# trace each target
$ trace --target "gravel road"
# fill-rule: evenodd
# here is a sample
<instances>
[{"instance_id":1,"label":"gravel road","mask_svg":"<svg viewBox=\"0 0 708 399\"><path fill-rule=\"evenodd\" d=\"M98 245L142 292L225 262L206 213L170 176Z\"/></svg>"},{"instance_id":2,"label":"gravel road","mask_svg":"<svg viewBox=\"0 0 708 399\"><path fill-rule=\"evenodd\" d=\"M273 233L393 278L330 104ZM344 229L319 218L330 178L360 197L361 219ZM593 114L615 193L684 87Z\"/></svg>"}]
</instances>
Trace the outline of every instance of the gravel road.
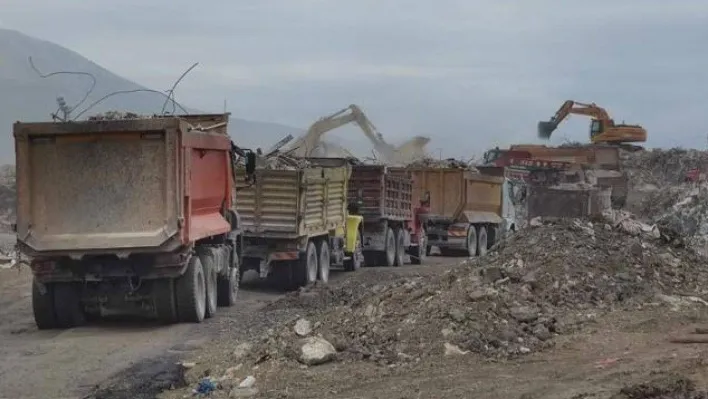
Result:
<instances>
[{"instance_id":1,"label":"gravel road","mask_svg":"<svg viewBox=\"0 0 708 399\"><path fill-rule=\"evenodd\" d=\"M189 356L190 352L207 345L212 338L228 336L238 340L261 333L270 327L293 316L289 309L263 314L257 310L284 295L257 282L246 283L241 291L238 306L220 310L216 317L198 325L184 324L161 326L151 321L139 320L106 320L83 327L56 331L38 331L34 323L31 308L31 274L27 268L0 270L0 340L3 344L0 348L0 398L88 398L107 399L130 398L152 398L156 392L171 385L180 383L176 362ZM424 272L435 273L436 265L455 263L457 259L430 257L427 265L395 268L362 268L355 277L376 280L402 274ZM351 274L333 272L331 284L335 284Z\"/></svg>"}]
</instances>

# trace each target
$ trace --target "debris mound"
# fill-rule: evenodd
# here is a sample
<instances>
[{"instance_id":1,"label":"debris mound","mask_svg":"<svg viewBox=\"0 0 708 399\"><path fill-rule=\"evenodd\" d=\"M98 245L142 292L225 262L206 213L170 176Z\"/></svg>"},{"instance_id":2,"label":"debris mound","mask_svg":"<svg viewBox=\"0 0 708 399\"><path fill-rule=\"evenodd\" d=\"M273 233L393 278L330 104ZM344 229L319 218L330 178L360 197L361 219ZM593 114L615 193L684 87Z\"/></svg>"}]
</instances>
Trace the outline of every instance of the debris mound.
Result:
<instances>
[{"instance_id":1,"label":"debris mound","mask_svg":"<svg viewBox=\"0 0 708 399\"><path fill-rule=\"evenodd\" d=\"M554 336L572 332L593 321L599 314L617 309L637 309L652 303L677 307L697 302L708 305L697 298L705 291L703 283L708 276L700 258L692 252L667 246L661 241L646 235L633 235L605 223L576 220L560 220L551 224L541 223L517 233L483 258L474 258L436 277L417 277L376 285L368 295L346 295L352 302L338 301L328 308L319 306L307 316L313 327L311 334L326 339L338 350L338 359L372 361L383 365L413 361L429 356L455 356L474 352L490 358L511 358L553 346ZM296 359L302 339L290 325L256 343L253 355L258 359Z\"/></svg>"},{"instance_id":2,"label":"debris mound","mask_svg":"<svg viewBox=\"0 0 708 399\"><path fill-rule=\"evenodd\" d=\"M437 159L430 157L426 157L417 160L408 164L407 167L424 168L446 168L467 169L471 170L476 171L476 169L473 165L474 161L469 161L469 162L452 158L444 159Z\"/></svg>"},{"instance_id":3,"label":"debris mound","mask_svg":"<svg viewBox=\"0 0 708 399\"><path fill-rule=\"evenodd\" d=\"M108 111L94 115L88 117L87 120L91 121L114 120L137 119L141 119L150 118L150 116L146 116L131 112L124 112L112 110Z\"/></svg>"},{"instance_id":4,"label":"debris mound","mask_svg":"<svg viewBox=\"0 0 708 399\"><path fill-rule=\"evenodd\" d=\"M675 148L667 150L654 149L650 151L623 153L623 165L629 176L635 196L638 200L629 207L636 214L643 219L658 226L667 239L679 246L686 246L704 255L708 255L708 192L708 183L705 176L708 171L708 151Z\"/></svg>"},{"instance_id":5,"label":"debris mound","mask_svg":"<svg viewBox=\"0 0 708 399\"><path fill-rule=\"evenodd\" d=\"M708 151L704 151L692 149L673 148L668 150L658 149L634 152L622 152L622 166L627 172L631 182L635 185L653 185L658 187L677 185L684 181L691 170L697 169L705 173L708 162Z\"/></svg>"}]
</instances>

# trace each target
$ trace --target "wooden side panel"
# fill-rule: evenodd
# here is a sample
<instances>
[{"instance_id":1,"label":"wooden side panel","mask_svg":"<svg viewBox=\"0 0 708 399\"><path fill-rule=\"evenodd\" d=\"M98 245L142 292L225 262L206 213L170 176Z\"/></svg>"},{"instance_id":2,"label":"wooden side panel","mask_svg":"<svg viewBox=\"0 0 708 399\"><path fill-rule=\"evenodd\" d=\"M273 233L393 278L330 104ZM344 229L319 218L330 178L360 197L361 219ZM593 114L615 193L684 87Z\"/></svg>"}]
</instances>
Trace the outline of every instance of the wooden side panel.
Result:
<instances>
[{"instance_id":1,"label":"wooden side panel","mask_svg":"<svg viewBox=\"0 0 708 399\"><path fill-rule=\"evenodd\" d=\"M311 167L297 170L260 169L256 171L256 184L248 185L244 182L245 173L242 169L236 170L238 193L238 199L235 206L241 217L242 226L247 235L253 236L290 238L304 236L322 234L343 225L346 219L346 215L349 167Z\"/></svg>"}]
</instances>

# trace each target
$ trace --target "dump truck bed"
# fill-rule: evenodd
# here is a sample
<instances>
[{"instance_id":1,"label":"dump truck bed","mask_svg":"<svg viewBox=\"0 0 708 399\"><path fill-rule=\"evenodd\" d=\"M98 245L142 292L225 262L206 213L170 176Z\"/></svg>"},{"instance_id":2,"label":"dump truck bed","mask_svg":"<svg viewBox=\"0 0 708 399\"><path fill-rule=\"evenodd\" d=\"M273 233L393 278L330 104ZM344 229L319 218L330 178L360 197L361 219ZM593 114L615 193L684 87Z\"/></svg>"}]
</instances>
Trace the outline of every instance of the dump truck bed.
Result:
<instances>
[{"instance_id":1,"label":"dump truck bed","mask_svg":"<svg viewBox=\"0 0 708 399\"><path fill-rule=\"evenodd\" d=\"M412 194L413 189L411 176L407 173L395 173L391 171L384 165L354 165L352 171L349 181L349 191L348 200L352 202L357 201L360 193L363 197L363 204L358 211L365 221L377 221L385 219L399 221L408 221L413 219Z\"/></svg>"},{"instance_id":2,"label":"dump truck bed","mask_svg":"<svg viewBox=\"0 0 708 399\"><path fill-rule=\"evenodd\" d=\"M256 169L255 174L255 184L245 183L245 169L236 169L236 179L239 200L236 207L241 219L241 225L245 236L271 238L294 238L324 234L333 229L341 228L346 221L348 180L352 169L344 159L329 160L327 165L313 161L306 167L290 169Z\"/></svg>"},{"instance_id":3,"label":"dump truck bed","mask_svg":"<svg viewBox=\"0 0 708 399\"><path fill-rule=\"evenodd\" d=\"M502 219L502 187L504 179L500 177L485 175L467 170L455 168L433 168L410 168L405 170L412 174L413 182L413 189L412 202L418 204L428 192L430 196L430 215L436 217L456 222L481 223L500 223Z\"/></svg>"},{"instance_id":4,"label":"dump truck bed","mask_svg":"<svg viewBox=\"0 0 708 399\"><path fill-rule=\"evenodd\" d=\"M15 123L14 128L16 147L18 202L17 231L18 241L25 245L29 252L52 253L167 251L211 235L230 231L229 223L220 215L221 205L231 206L230 141L226 132L227 115L192 115L178 117L51 123ZM205 133L191 128L200 125L223 125Z\"/></svg>"}]
</instances>

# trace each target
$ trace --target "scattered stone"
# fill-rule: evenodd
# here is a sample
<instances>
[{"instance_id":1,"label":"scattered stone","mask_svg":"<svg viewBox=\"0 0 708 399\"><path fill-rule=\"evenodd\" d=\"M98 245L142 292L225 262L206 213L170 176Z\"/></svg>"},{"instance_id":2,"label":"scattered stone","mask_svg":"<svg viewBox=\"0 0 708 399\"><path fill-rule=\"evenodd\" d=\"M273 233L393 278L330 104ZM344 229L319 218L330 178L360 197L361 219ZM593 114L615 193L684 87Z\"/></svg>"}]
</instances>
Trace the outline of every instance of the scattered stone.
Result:
<instances>
[{"instance_id":1,"label":"scattered stone","mask_svg":"<svg viewBox=\"0 0 708 399\"><path fill-rule=\"evenodd\" d=\"M309 337L302 340L301 343L300 352L298 360L305 365L312 366L326 363L334 359L337 352L333 345L326 340L320 337Z\"/></svg>"},{"instance_id":2,"label":"scattered stone","mask_svg":"<svg viewBox=\"0 0 708 399\"><path fill-rule=\"evenodd\" d=\"M552 338L552 335L547 327L541 324L537 324L533 329L533 335L542 341L546 341Z\"/></svg>"},{"instance_id":3,"label":"scattered stone","mask_svg":"<svg viewBox=\"0 0 708 399\"><path fill-rule=\"evenodd\" d=\"M255 377L251 376L249 376L244 379L244 380L240 382L238 387L241 388L250 388L254 386L256 381Z\"/></svg>"},{"instance_id":4,"label":"scattered stone","mask_svg":"<svg viewBox=\"0 0 708 399\"><path fill-rule=\"evenodd\" d=\"M487 291L482 289L478 289L469 293L468 296L469 299L474 302L482 300L488 297Z\"/></svg>"},{"instance_id":5,"label":"scattered stone","mask_svg":"<svg viewBox=\"0 0 708 399\"><path fill-rule=\"evenodd\" d=\"M247 342L244 342L237 345L233 352L233 356L235 360L239 360L245 357L251 352L252 348L252 344Z\"/></svg>"},{"instance_id":6,"label":"scattered stone","mask_svg":"<svg viewBox=\"0 0 708 399\"><path fill-rule=\"evenodd\" d=\"M513 307L510 311L513 318L520 322L525 323L529 323L535 321L539 316L539 309L534 307L528 306L516 306L518 307Z\"/></svg>"},{"instance_id":7,"label":"scattered stone","mask_svg":"<svg viewBox=\"0 0 708 399\"><path fill-rule=\"evenodd\" d=\"M312 330L311 324L309 320L303 319L298 319L295 324L294 329L295 333L300 336L304 337L310 334Z\"/></svg>"},{"instance_id":8,"label":"scattered stone","mask_svg":"<svg viewBox=\"0 0 708 399\"><path fill-rule=\"evenodd\" d=\"M481 270L481 272L487 282L492 283L499 281L497 280L502 280L504 277L501 268L495 267L489 267Z\"/></svg>"},{"instance_id":9,"label":"scattered stone","mask_svg":"<svg viewBox=\"0 0 708 399\"><path fill-rule=\"evenodd\" d=\"M458 308L454 308L450 310L449 310L448 314L451 319L459 323L461 323L465 321L467 317L463 309Z\"/></svg>"},{"instance_id":10,"label":"scattered stone","mask_svg":"<svg viewBox=\"0 0 708 399\"><path fill-rule=\"evenodd\" d=\"M465 355L469 353L469 351L464 351L456 345L447 342L445 343L444 344L444 352L445 356L452 356Z\"/></svg>"}]
</instances>

